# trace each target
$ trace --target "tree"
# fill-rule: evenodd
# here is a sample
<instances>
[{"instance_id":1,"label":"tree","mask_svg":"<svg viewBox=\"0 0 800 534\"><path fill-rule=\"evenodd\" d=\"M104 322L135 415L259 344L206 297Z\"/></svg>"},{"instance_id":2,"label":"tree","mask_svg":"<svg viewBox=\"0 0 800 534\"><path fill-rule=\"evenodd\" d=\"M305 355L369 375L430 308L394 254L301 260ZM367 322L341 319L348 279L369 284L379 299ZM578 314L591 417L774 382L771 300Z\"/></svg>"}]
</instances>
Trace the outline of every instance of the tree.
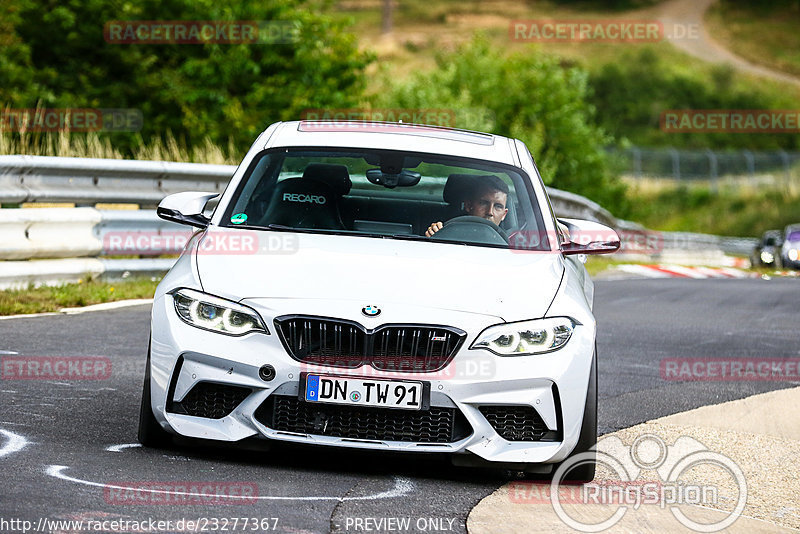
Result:
<instances>
[{"instance_id":1,"label":"tree","mask_svg":"<svg viewBox=\"0 0 800 534\"><path fill-rule=\"evenodd\" d=\"M258 133L272 121L298 118L305 108L350 107L358 101L364 86L364 69L371 58L358 50L355 37L344 31L344 23L319 12L325 3L320 0L234 0L226 3L213 0L147 0L121 3L114 0L5 0L2 16L9 32L3 34L8 45L0 48L0 103L13 107L136 108L143 112L142 136L146 138L170 131L192 145L206 137L223 144L230 137L245 149ZM297 39L288 43L222 44L112 44L103 39L106 22L134 20L189 21L266 21L294 25ZM136 142L134 135L116 136L121 144L129 146Z\"/></svg>"},{"instance_id":2,"label":"tree","mask_svg":"<svg viewBox=\"0 0 800 534\"><path fill-rule=\"evenodd\" d=\"M577 67L562 66L555 57L546 55L533 48L522 53L508 54L492 48L488 41L479 37L455 52L437 57L437 68L430 72L416 74L406 82L397 83L391 91L380 93L375 100L375 106L417 109L451 109L459 127L492 132L523 140L531 151L546 184L588 196L619 215L624 215L624 186L611 176L604 147L612 140L593 122L594 110L588 102L587 73Z\"/></svg>"}]
</instances>

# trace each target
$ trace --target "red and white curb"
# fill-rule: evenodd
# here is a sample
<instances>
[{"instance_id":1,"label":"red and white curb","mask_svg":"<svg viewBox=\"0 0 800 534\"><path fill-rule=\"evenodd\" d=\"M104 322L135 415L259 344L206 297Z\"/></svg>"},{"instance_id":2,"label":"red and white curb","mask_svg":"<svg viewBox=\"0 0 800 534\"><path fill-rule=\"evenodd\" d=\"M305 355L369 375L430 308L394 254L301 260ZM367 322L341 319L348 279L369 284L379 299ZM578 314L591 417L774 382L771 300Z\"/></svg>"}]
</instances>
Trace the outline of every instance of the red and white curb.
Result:
<instances>
[{"instance_id":1,"label":"red and white curb","mask_svg":"<svg viewBox=\"0 0 800 534\"><path fill-rule=\"evenodd\" d=\"M624 264L616 266L617 271L649 278L691 278L698 279L721 278L760 278L761 274L728 267L713 267L685 266L666 264L655 264L651 265L637 264Z\"/></svg>"}]
</instances>

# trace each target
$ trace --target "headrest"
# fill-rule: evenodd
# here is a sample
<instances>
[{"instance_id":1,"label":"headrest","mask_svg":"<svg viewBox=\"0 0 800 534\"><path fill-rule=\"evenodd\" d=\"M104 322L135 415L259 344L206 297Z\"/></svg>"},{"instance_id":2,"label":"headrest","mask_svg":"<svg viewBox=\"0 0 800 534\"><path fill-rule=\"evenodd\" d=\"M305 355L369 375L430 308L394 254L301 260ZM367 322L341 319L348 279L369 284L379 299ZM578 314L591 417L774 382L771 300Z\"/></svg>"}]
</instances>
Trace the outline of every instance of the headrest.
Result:
<instances>
[{"instance_id":1,"label":"headrest","mask_svg":"<svg viewBox=\"0 0 800 534\"><path fill-rule=\"evenodd\" d=\"M259 224L263 225L274 224L302 228L344 229L338 209L339 196L329 184L320 181L303 178L290 178L277 183L273 191L273 195Z\"/></svg>"},{"instance_id":2,"label":"headrest","mask_svg":"<svg viewBox=\"0 0 800 534\"><path fill-rule=\"evenodd\" d=\"M278 203L287 203L305 208L326 207L337 201L339 197L330 185L322 181L314 180L309 180L305 178L290 178L277 183L273 191L273 200Z\"/></svg>"},{"instance_id":3,"label":"headrest","mask_svg":"<svg viewBox=\"0 0 800 534\"><path fill-rule=\"evenodd\" d=\"M466 200L477 191L480 186L490 186L495 188L508 194L508 186L498 177L493 175L453 174L449 175L443 190L443 199L449 204L458 204Z\"/></svg>"},{"instance_id":4,"label":"headrest","mask_svg":"<svg viewBox=\"0 0 800 534\"><path fill-rule=\"evenodd\" d=\"M450 174L445 184L443 191L443 200L449 204L459 204L465 200L469 194L471 194L475 187L475 180L479 176L467 174Z\"/></svg>"},{"instance_id":5,"label":"headrest","mask_svg":"<svg viewBox=\"0 0 800 534\"><path fill-rule=\"evenodd\" d=\"M342 165L315 163L311 163L306 168L303 175L303 180L314 180L325 184L332 188L335 193L340 196L347 194L350 190L352 185L347 167Z\"/></svg>"}]
</instances>

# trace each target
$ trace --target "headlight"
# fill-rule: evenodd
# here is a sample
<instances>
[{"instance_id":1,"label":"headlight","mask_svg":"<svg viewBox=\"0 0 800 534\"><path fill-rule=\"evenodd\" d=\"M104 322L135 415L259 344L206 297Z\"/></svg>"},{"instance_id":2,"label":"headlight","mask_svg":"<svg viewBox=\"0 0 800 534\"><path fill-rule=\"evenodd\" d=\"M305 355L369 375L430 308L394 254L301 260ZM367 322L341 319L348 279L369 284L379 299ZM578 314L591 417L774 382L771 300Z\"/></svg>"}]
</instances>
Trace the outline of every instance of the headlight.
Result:
<instances>
[{"instance_id":1,"label":"headlight","mask_svg":"<svg viewBox=\"0 0 800 534\"><path fill-rule=\"evenodd\" d=\"M189 289L180 289L172 292L176 312L183 321L196 327L229 335L237 336L252 332L260 332L270 334L256 310L237 303Z\"/></svg>"},{"instance_id":2,"label":"headlight","mask_svg":"<svg viewBox=\"0 0 800 534\"><path fill-rule=\"evenodd\" d=\"M761 261L766 264L772 263L774 259L774 258L773 254L768 251L762 251L760 255Z\"/></svg>"},{"instance_id":3,"label":"headlight","mask_svg":"<svg viewBox=\"0 0 800 534\"><path fill-rule=\"evenodd\" d=\"M488 328L481 333L470 348L475 349L483 348L502 356L512 356L545 353L560 349L568 342L577 323L569 317L554 317L496 325Z\"/></svg>"},{"instance_id":4,"label":"headlight","mask_svg":"<svg viewBox=\"0 0 800 534\"><path fill-rule=\"evenodd\" d=\"M788 258L792 261L797 261L799 256L798 254L798 250L796 249L789 249L788 254Z\"/></svg>"}]
</instances>

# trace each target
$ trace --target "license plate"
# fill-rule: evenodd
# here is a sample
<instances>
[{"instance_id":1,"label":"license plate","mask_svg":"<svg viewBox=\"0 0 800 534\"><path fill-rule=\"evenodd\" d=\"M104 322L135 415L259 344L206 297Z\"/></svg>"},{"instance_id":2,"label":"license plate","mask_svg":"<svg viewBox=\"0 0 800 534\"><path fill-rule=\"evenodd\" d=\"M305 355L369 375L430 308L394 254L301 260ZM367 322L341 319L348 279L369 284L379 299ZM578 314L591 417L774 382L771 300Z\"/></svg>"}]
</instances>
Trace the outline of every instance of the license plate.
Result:
<instances>
[{"instance_id":1,"label":"license plate","mask_svg":"<svg viewBox=\"0 0 800 534\"><path fill-rule=\"evenodd\" d=\"M424 388L423 382L379 380L356 378L349 378L320 375L308 374L305 380L304 401L311 402L394 408L416 410L421 410L424 404Z\"/></svg>"}]
</instances>

